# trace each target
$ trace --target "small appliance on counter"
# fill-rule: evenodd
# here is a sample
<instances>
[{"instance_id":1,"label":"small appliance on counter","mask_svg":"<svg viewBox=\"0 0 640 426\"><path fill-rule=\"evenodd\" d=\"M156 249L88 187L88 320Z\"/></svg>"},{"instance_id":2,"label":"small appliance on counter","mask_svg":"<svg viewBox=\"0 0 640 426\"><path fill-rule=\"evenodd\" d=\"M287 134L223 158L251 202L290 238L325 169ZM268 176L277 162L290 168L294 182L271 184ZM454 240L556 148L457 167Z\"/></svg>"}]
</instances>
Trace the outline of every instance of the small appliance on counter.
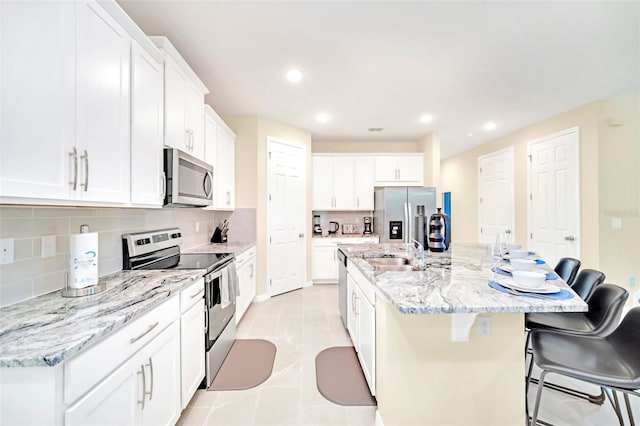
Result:
<instances>
[{"instance_id":1,"label":"small appliance on counter","mask_svg":"<svg viewBox=\"0 0 640 426\"><path fill-rule=\"evenodd\" d=\"M346 224L342 224L342 234L356 234L358 233L357 226L355 223L344 223Z\"/></svg>"},{"instance_id":2,"label":"small appliance on counter","mask_svg":"<svg viewBox=\"0 0 640 426\"><path fill-rule=\"evenodd\" d=\"M106 289L106 283L99 282L98 255L98 233L89 231L89 226L85 224L81 225L79 234L71 234L69 237L69 272L66 278L66 282L62 292L62 297L81 297L100 293Z\"/></svg>"},{"instance_id":3,"label":"small appliance on counter","mask_svg":"<svg viewBox=\"0 0 640 426\"><path fill-rule=\"evenodd\" d=\"M369 217L363 217L363 219L364 229L363 234L372 234L372 217L368 216Z\"/></svg>"},{"instance_id":4,"label":"small appliance on counter","mask_svg":"<svg viewBox=\"0 0 640 426\"><path fill-rule=\"evenodd\" d=\"M437 213L432 214L429 223L429 235L428 239L429 241L428 246L429 250L436 252L441 252L448 249L450 245L450 223L448 215L441 213L441 208L437 208Z\"/></svg>"},{"instance_id":5,"label":"small appliance on counter","mask_svg":"<svg viewBox=\"0 0 640 426\"><path fill-rule=\"evenodd\" d=\"M321 235L322 233L322 229L320 223L320 215L314 215L313 218L313 234L316 235Z\"/></svg>"},{"instance_id":6,"label":"small appliance on counter","mask_svg":"<svg viewBox=\"0 0 640 426\"><path fill-rule=\"evenodd\" d=\"M222 223L217 226L212 236L211 241L213 243L226 243L227 241L227 237L228 227L229 225L228 220L225 219Z\"/></svg>"},{"instance_id":7,"label":"small appliance on counter","mask_svg":"<svg viewBox=\"0 0 640 426\"><path fill-rule=\"evenodd\" d=\"M340 226L338 222L331 221L329 222L329 226L328 233L330 234L334 234L339 230Z\"/></svg>"}]
</instances>

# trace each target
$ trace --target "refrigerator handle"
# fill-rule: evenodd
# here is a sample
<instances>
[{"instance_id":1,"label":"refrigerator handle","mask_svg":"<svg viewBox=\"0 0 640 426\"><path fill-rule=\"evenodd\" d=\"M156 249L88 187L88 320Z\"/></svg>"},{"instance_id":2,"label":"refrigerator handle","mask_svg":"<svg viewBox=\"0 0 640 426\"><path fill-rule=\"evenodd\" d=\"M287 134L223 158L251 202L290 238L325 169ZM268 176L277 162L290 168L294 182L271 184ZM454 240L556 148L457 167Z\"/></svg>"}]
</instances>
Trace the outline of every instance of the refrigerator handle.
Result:
<instances>
[{"instance_id":1,"label":"refrigerator handle","mask_svg":"<svg viewBox=\"0 0 640 426\"><path fill-rule=\"evenodd\" d=\"M406 242L408 243L412 243L413 235L413 221L412 219L413 211L411 203L408 203L407 216L407 233Z\"/></svg>"}]
</instances>

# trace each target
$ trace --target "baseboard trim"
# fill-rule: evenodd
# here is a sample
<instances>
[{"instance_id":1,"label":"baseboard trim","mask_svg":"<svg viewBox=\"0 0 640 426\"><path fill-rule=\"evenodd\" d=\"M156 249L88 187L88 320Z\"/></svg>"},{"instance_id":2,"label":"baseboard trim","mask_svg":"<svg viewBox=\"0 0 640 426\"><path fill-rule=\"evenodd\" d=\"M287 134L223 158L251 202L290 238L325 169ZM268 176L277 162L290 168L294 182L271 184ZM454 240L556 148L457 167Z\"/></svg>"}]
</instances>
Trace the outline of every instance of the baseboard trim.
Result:
<instances>
[{"instance_id":1,"label":"baseboard trim","mask_svg":"<svg viewBox=\"0 0 640 426\"><path fill-rule=\"evenodd\" d=\"M375 426L384 426L384 424L381 417L380 412L377 408L376 410L375 415Z\"/></svg>"},{"instance_id":2,"label":"baseboard trim","mask_svg":"<svg viewBox=\"0 0 640 426\"><path fill-rule=\"evenodd\" d=\"M266 294L257 295L253 298L253 302L258 303L260 303L268 300L272 297L269 294L265 293Z\"/></svg>"}]
</instances>

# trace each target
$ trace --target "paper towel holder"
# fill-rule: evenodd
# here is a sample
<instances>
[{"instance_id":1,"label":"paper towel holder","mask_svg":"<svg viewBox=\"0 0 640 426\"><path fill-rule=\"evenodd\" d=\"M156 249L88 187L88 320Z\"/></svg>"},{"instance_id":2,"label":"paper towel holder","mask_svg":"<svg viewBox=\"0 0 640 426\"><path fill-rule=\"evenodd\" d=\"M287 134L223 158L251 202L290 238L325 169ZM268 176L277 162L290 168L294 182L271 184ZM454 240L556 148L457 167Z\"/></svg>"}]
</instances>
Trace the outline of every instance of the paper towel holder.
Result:
<instances>
[{"instance_id":1,"label":"paper towel holder","mask_svg":"<svg viewBox=\"0 0 640 426\"><path fill-rule=\"evenodd\" d=\"M68 272L65 272L65 287L63 288L61 293L62 297L70 298L75 297L81 297L94 295L102 292L106 290L106 282L99 281L96 285L93 285L78 289L71 288L69 285Z\"/></svg>"}]
</instances>

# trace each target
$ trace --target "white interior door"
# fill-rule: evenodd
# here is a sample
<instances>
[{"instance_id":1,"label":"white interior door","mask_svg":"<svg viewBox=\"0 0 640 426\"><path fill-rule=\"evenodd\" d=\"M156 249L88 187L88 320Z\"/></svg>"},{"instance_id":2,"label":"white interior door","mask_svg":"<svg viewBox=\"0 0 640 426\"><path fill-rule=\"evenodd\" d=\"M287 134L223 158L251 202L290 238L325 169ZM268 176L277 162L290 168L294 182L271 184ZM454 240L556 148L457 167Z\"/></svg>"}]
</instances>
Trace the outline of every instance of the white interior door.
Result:
<instances>
[{"instance_id":1,"label":"white interior door","mask_svg":"<svg viewBox=\"0 0 640 426\"><path fill-rule=\"evenodd\" d=\"M268 138L268 183L269 247L268 251L269 265L269 294L272 296L300 288L304 285L306 274L306 194L305 147Z\"/></svg>"},{"instance_id":2,"label":"white interior door","mask_svg":"<svg viewBox=\"0 0 640 426\"><path fill-rule=\"evenodd\" d=\"M530 162L529 179L530 196L529 205L529 248L536 251L553 266L562 257L579 258L580 203L579 164L579 128L576 127L529 143L528 149Z\"/></svg>"},{"instance_id":3,"label":"white interior door","mask_svg":"<svg viewBox=\"0 0 640 426\"><path fill-rule=\"evenodd\" d=\"M510 241L515 242L514 223L514 183L513 148L508 148L478 158L479 206L479 243L494 243L497 231L505 231Z\"/></svg>"}]
</instances>

